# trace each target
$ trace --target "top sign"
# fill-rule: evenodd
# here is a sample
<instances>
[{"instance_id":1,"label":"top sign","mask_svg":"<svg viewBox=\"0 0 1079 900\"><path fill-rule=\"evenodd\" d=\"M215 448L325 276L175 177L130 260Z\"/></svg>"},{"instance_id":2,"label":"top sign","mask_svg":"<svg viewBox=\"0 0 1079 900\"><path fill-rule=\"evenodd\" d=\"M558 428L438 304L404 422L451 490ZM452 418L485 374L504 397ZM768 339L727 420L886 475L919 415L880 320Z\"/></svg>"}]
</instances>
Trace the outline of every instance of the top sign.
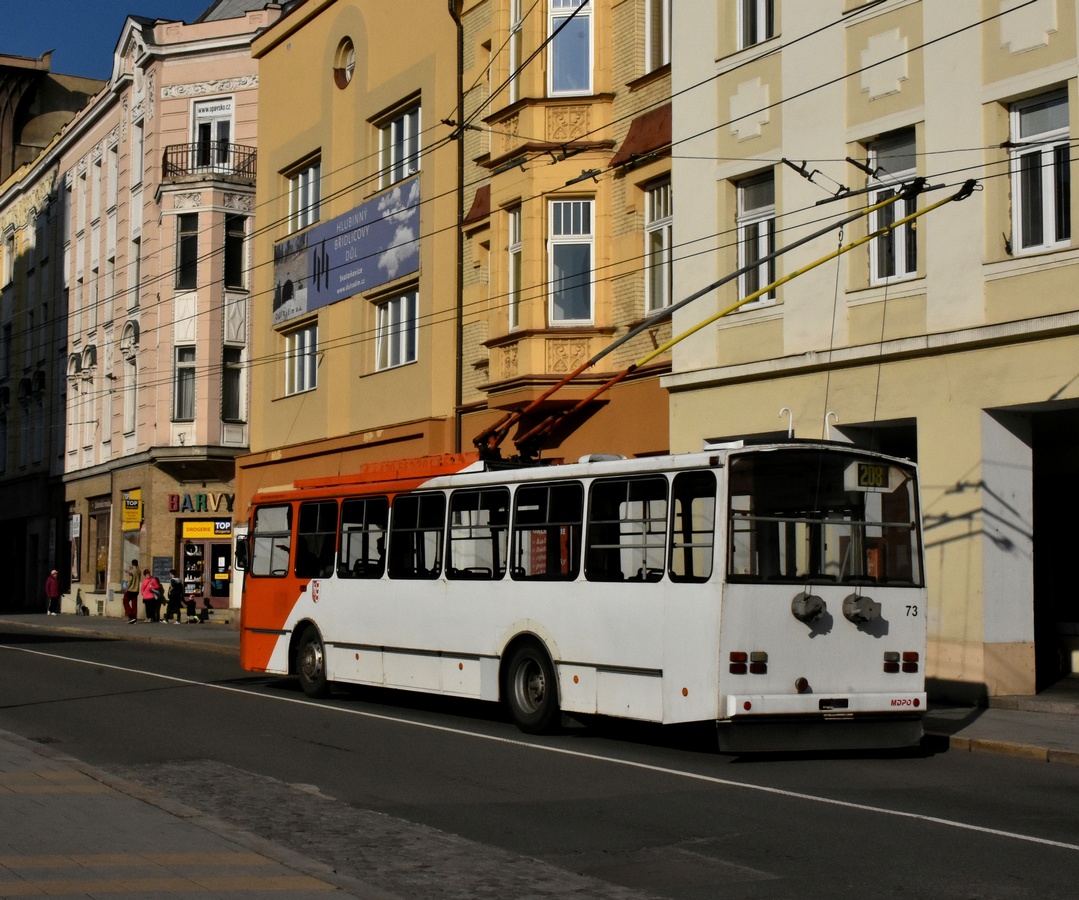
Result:
<instances>
[{"instance_id":1,"label":"top sign","mask_svg":"<svg viewBox=\"0 0 1079 900\"><path fill-rule=\"evenodd\" d=\"M274 247L274 279L273 324L278 325L317 309L418 271L419 267L419 176L397 184L390 190L364 203L343 215L320 224Z\"/></svg>"}]
</instances>

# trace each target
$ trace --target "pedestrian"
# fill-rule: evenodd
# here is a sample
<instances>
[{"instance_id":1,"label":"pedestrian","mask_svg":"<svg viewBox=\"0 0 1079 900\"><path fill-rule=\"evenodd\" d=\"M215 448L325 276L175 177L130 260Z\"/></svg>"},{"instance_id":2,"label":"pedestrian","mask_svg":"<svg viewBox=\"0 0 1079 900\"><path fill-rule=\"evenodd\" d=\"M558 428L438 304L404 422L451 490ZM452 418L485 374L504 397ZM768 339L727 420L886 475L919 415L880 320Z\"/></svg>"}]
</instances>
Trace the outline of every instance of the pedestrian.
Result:
<instances>
[{"instance_id":1,"label":"pedestrian","mask_svg":"<svg viewBox=\"0 0 1079 900\"><path fill-rule=\"evenodd\" d=\"M61 587L57 569L52 569L45 583L45 591L47 599L47 615L59 615L60 610Z\"/></svg>"},{"instance_id":2,"label":"pedestrian","mask_svg":"<svg viewBox=\"0 0 1079 900\"><path fill-rule=\"evenodd\" d=\"M122 587L124 612L130 624L136 623L138 615L138 600L141 582L141 575L137 559L132 559L130 567L126 570Z\"/></svg>"},{"instance_id":3,"label":"pedestrian","mask_svg":"<svg viewBox=\"0 0 1079 900\"><path fill-rule=\"evenodd\" d=\"M187 623L191 624L198 623L200 620L197 614L196 602L194 598L189 596L184 599L187 615Z\"/></svg>"},{"instance_id":4,"label":"pedestrian","mask_svg":"<svg viewBox=\"0 0 1079 900\"><path fill-rule=\"evenodd\" d=\"M161 601L163 594L163 588L158 578L152 574L149 569L144 569L141 587L141 594L146 612L146 622L159 622Z\"/></svg>"},{"instance_id":5,"label":"pedestrian","mask_svg":"<svg viewBox=\"0 0 1079 900\"><path fill-rule=\"evenodd\" d=\"M180 624L180 610L183 597L183 584L175 569L170 569L170 574L167 598L165 621Z\"/></svg>"},{"instance_id":6,"label":"pedestrian","mask_svg":"<svg viewBox=\"0 0 1079 900\"><path fill-rule=\"evenodd\" d=\"M203 608L198 612L197 621L200 623L208 622L210 617L213 615L213 610L209 598L203 598Z\"/></svg>"}]
</instances>

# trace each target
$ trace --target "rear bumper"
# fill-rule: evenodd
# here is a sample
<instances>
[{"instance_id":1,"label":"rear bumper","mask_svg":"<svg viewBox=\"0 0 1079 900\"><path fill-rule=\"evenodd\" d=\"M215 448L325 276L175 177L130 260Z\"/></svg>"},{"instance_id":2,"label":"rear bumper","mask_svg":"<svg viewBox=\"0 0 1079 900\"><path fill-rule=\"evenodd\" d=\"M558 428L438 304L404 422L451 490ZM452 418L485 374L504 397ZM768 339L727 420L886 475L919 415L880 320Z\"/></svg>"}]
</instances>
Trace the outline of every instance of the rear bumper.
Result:
<instances>
[{"instance_id":1,"label":"rear bumper","mask_svg":"<svg viewBox=\"0 0 1079 900\"><path fill-rule=\"evenodd\" d=\"M918 746L923 736L922 715L907 713L892 715L867 714L838 717L819 715L741 718L716 722L720 751L724 753L759 753L890 749Z\"/></svg>"},{"instance_id":2,"label":"rear bumper","mask_svg":"<svg viewBox=\"0 0 1079 900\"><path fill-rule=\"evenodd\" d=\"M921 714L926 708L926 694L922 692L898 692L894 693L772 694L726 694L723 720L755 719L764 716L791 715L870 714Z\"/></svg>"}]
</instances>

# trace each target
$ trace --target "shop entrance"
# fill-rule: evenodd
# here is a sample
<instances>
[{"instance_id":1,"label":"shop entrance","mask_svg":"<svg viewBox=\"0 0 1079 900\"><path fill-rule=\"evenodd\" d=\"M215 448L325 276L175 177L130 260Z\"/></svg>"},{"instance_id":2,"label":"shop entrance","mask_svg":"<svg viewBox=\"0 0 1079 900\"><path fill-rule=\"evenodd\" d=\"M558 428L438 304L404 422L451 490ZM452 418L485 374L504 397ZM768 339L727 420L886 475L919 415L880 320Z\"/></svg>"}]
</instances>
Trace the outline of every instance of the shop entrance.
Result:
<instances>
[{"instance_id":1,"label":"shop entrance","mask_svg":"<svg viewBox=\"0 0 1079 900\"><path fill-rule=\"evenodd\" d=\"M195 599L201 607L203 599L209 599L213 608L228 608L231 588L232 562L231 521L196 521L188 520L183 523L181 541L181 569L179 573L183 581L185 597Z\"/></svg>"}]
</instances>

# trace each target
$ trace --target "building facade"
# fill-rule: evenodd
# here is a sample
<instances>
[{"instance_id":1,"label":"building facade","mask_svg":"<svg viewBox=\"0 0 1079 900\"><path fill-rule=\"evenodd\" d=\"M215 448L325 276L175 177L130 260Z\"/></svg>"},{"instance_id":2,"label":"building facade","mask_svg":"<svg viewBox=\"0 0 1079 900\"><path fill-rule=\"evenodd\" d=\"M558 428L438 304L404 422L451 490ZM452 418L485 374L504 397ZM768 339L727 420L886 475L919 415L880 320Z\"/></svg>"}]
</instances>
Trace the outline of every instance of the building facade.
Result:
<instances>
[{"instance_id":1,"label":"building facade","mask_svg":"<svg viewBox=\"0 0 1079 900\"><path fill-rule=\"evenodd\" d=\"M248 353L249 237L253 222L258 71L249 51L252 38L281 14L278 6L217 2L193 24L129 17L123 26L109 82L20 177L20 187L47 211L39 257L49 265L50 282L38 275L41 303L66 315L66 352L54 386L67 412L54 424L66 495L64 535L71 586L70 608L79 600L96 612L119 615L125 567L133 559L162 576L178 568L189 594L229 606L234 457L248 447L245 367ZM26 318L10 327L32 331L34 309L26 309ZM34 377L30 379L31 423L46 414L34 411ZM36 431L21 439L36 455Z\"/></svg>"},{"instance_id":2,"label":"building facade","mask_svg":"<svg viewBox=\"0 0 1079 900\"><path fill-rule=\"evenodd\" d=\"M1075 437L1079 430L1079 306L1073 289L1077 260L1072 220L1070 141L1077 101L1076 4L1070 0L915 0L794 2L781 0L691 0L679 4L674 25L674 187L697 201L675 218L675 294L687 295L742 267L743 274L676 314L679 335L749 296L751 301L675 345L670 376L672 448L696 450L704 439L782 434L843 440L916 458L921 468L927 580L930 592L928 675L937 693L967 696L1028 694L1077 668L1079 607L1065 584ZM893 224L961 191L969 178L974 192L906 223ZM769 253L827 228L831 229L771 261ZM896 201L840 228L839 221L892 198ZM928 188L917 196L901 192L919 176ZM850 244L858 245L801 274L802 269Z\"/></svg>"},{"instance_id":3,"label":"building facade","mask_svg":"<svg viewBox=\"0 0 1079 900\"><path fill-rule=\"evenodd\" d=\"M55 141L57 134L102 86L101 81L52 73L49 53L38 60L0 55L0 541L9 549L11 561L0 606L14 610L44 610L43 582L51 567L66 568L67 550L63 466L63 361L66 344L66 309L58 295L58 270L54 239L59 219L55 196L56 170L43 171L39 177L27 177L32 160Z\"/></svg>"},{"instance_id":4,"label":"building facade","mask_svg":"<svg viewBox=\"0 0 1079 900\"><path fill-rule=\"evenodd\" d=\"M252 402L260 414L252 423L251 453L238 461L237 507L242 510L256 488L349 471L363 462L471 449L478 439L487 452L517 455L519 437L588 397L652 342L645 335L548 399L541 395L647 315L670 302L669 6L663 2L468 0L440 9L419 1L388 5L360 0L306 0L255 43L262 88L281 100L260 108L259 227L255 245L256 296L273 296L273 304L255 304L252 320ZM573 458L587 452L654 453L668 449L666 398L657 381L669 360L642 369L529 444L528 454ZM533 403L534 409L502 433L489 430L506 415ZM423 22L422 30L400 28L401 21Z\"/></svg>"}]
</instances>

